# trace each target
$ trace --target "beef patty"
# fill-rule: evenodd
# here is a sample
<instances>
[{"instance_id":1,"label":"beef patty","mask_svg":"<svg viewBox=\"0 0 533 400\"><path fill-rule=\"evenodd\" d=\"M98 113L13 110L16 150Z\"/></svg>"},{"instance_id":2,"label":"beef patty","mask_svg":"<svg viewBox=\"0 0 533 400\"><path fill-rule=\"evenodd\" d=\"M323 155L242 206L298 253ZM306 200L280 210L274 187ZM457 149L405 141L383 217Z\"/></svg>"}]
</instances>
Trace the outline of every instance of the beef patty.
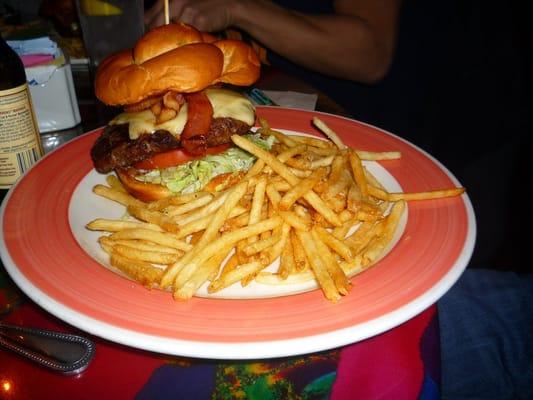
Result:
<instances>
[{"instance_id":1,"label":"beef patty","mask_svg":"<svg viewBox=\"0 0 533 400\"><path fill-rule=\"evenodd\" d=\"M128 124L107 125L102 134L95 142L91 150L91 156L95 169L100 173L109 173L118 167L125 168L147 159L156 154L181 147L180 140L167 131L161 129L153 133L141 135L138 139L132 141L129 137ZM206 137L207 146L212 147L230 142L233 134L243 135L249 131L250 127L244 122L230 118L214 118Z\"/></svg>"}]
</instances>

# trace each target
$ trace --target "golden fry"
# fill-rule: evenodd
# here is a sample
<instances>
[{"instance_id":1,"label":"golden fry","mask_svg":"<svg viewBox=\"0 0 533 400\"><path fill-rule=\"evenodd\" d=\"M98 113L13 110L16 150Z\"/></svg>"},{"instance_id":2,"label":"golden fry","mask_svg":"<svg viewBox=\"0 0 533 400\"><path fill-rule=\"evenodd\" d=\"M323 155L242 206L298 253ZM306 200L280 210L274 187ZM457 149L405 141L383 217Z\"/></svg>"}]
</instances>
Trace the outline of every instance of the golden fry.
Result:
<instances>
[{"instance_id":1,"label":"golden fry","mask_svg":"<svg viewBox=\"0 0 533 400\"><path fill-rule=\"evenodd\" d=\"M208 204L212 201L214 195L206 193L200 196L195 199L183 204L177 205L169 205L167 208L166 214L171 217L178 216L199 208Z\"/></svg>"},{"instance_id":2,"label":"golden fry","mask_svg":"<svg viewBox=\"0 0 533 400\"><path fill-rule=\"evenodd\" d=\"M223 276L219 277L208 286L208 292L213 293L221 290L237 282L242 281L245 277L258 272L266 267L257 261L252 262L238 266Z\"/></svg>"},{"instance_id":3,"label":"golden fry","mask_svg":"<svg viewBox=\"0 0 533 400\"><path fill-rule=\"evenodd\" d=\"M287 191L280 201L278 206L280 210L289 210L292 206L298 199L306 194L326 175L327 171L325 168L319 168L314 171L309 177L304 179Z\"/></svg>"},{"instance_id":4,"label":"golden fry","mask_svg":"<svg viewBox=\"0 0 533 400\"><path fill-rule=\"evenodd\" d=\"M289 237L288 239L287 237L285 245L282 250L280 258L280 267L279 265L278 273L281 279L287 279L288 276L296 272L296 263L294 257L294 253L292 243Z\"/></svg>"},{"instance_id":5,"label":"golden fry","mask_svg":"<svg viewBox=\"0 0 533 400\"><path fill-rule=\"evenodd\" d=\"M299 239L294 230L291 230L290 234L290 238L293 249L293 254L295 262L296 271L301 272L309 269L310 265L308 261L303 247Z\"/></svg>"},{"instance_id":6,"label":"golden fry","mask_svg":"<svg viewBox=\"0 0 533 400\"><path fill-rule=\"evenodd\" d=\"M196 192L196 193L176 195L163 198L159 200L153 201L147 204L147 209L154 211L159 211L164 209L170 206L176 206L188 203L193 202L200 198L208 195L212 197L212 195L206 192Z\"/></svg>"},{"instance_id":7,"label":"golden fry","mask_svg":"<svg viewBox=\"0 0 533 400\"><path fill-rule=\"evenodd\" d=\"M354 179L360 191L362 196L365 197L368 195L368 186L366 180L365 173L360 159L355 151L349 151L348 155L348 159L352 169Z\"/></svg>"},{"instance_id":8,"label":"golden fry","mask_svg":"<svg viewBox=\"0 0 533 400\"><path fill-rule=\"evenodd\" d=\"M333 130L323 122L323 121L316 117L315 118L314 116L312 121L314 125L322 131L340 150L343 150L347 148L347 147Z\"/></svg>"},{"instance_id":9,"label":"golden fry","mask_svg":"<svg viewBox=\"0 0 533 400\"><path fill-rule=\"evenodd\" d=\"M217 210L208 226L199 240L194 246L187 259L183 258L177 263L172 266L176 270L174 266L179 264L179 262L184 262L183 267L179 270L174 278L174 289L177 290L188 280L198 267L199 264L192 263L192 259L200 253L203 253L205 247L217 237L220 229L224 223L231 211L237 204L247 191L248 181L245 180L230 189L226 200L222 206ZM170 272L168 269L164 274L165 283ZM206 262L209 257L202 260ZM188 258L191 257L191 261Z\"/></svg>"},{"instance_id":10,"label":"golden fry","mask_svg":"<svg viewBox=\"0 0 533 400\"><path fill-rule=\"evenodd\" d=\"M161 252L144 250L126 245L120 244L116 244L111 247L116 253L128 258L136 260L143 261L151 263L167 265L176 262L180 258L177 254L173 254Z\"/></svg>"},{"instance_id":11,"label":"golden fry","mask_svg":"<svg viewBox=\"0 0 533 400\"><path fill-rule=\"evenodd\" d=\"M351 284L350 282L338 264L335 258L326 245L322 242L318 233L317 232L315 227L311 232L317 252L325 265L329 274L335 285L339 293L343 295L347 295L350 289Z\"/></svg>"},{"instance_id":12,"label":"golden fry","mask_svg":"<svg viewBox=\"0 0 533 400\"><path fill-rule=\"evenodd\" d=\"M301 155L302 154L306 151L307 147L304 145L300 145L293 147L289 147L288 149L277 155L278 160L283 163L288 162L286 161L297 155Z\"/></svg>"},{"instance_id":13,"label":"golden fry","mask_svg":"<svg viewBox=\"0 0 533 400\"><path fill-rule=\"evenodd\" d=\"M120 190L121 191L126 192L126 190L119 179L118 179L116 175L111 174L106 177L106 181L108 185L112 188L116 190Z\"/></svg>"},{"instance_id":14,"label":"golden fry","mask_svg":"<svg viewBox=\"0 0 533 400\"><path fill-rule=\"evenodd\" d=\"M347 261L351 260L353 257L352 251L350 249L343 241L338 239L323 228L321 227L317 226L312 229L316 232L318 238L331 249Z\"/></svg>"},{"instance_id":15,"label":"golden fry","mask_svg":"<svg viewBox=\"0 0 533 400\"><path fill-rule=\"evenodd\" d=\"M419 192L403 193L389 193L381 189L377 188L373 186L369 186L369 194L374 197L383 200L393 202L402 200L407 201L411 201L426 200L442 198L459 196L465 192L465 188L461 187L456 188L432 190L428 191Z\"/></svg>"},{"instance_id":16,"label":"golden fry","mask_svg":"<svg viewBox=\"0 0 533 400\"><path fill-rule=\"evenodd\" d=\"M134 229L126 229L113 233L110 237L115 240L120 239L133 239L144 240L180 250L188 252L192 247L191 245L181 240L174 235L168 232L161 232L140 228Z\"/></svg>"},{"instance_id":17,"label":"golden fry","mask_svg":"<svg viewBox=\"0 0 533 400\"><path fill-rule=\"evenodd\" d=\"M112 266L118 269L139 283L149 288L156 287L160 280L163 271L150 263L142 261L130 259L113 251L110 256L110 262Z\"/></svg>"},{"instance_id":18,"label":"golden fry","mask_svg":"<svg viewBox=\"0 0 533 400\"><path fill-rule=\"evenodd\" d=\"M295 213L291 211L279 211L278 214L282 217L286 224L287 224L297 230L305 231L309 231L310 229L310 224L305 220L301 218Z\"/></svg>"},{"instance_id":19,"label":"golden fry","mask_svg":"<svg viewBox=\"0 0 533 400\"><path fill-rule=\"evenodd\" d=\"M387 160L395 160L401 158L401 152L394 151L382 152L373 152L367 151L355 150L358 157L362 160L374 161Z\"/></svg>"},{"instance_id":20,"label":"golden fry","mask_svg":"<svg viewBox=\"0 0 533 400\"><path fill-rule=\"evenodd\" d=\"M138 221L120 220L105 219L99 218L89 222L85 227L90 230L97 231L117 232L126 229L131 229L140 228L157 231L164 231L159 225Z\"/></svg>"},{"instance_id":21,"label":"golden fry","mask_svg":"<svg viewBox=\"0 0 533 400\"><path fill-rule=\"evenodd\" d=\"M270 153L260 148L248 140L237 135L233 135L232 139L235 144L259 158L264 160L266 164L270 167L291 185L297 185L300 181L288 168ZM317 194L310 190L304 197L316 211L323 215L325 219L335 226L340 226L341 223L337 216L324 202Z\"/></svg>"},{"instance_id":22,"label":"golden fry","mask_svg":"<svg viewBox=\"0 0 533 400\"><path fill-rule=\"evenodd\" d=\"M196 270L194 274L180 287L174 291L173 296L176 299L183 300L187 300L193 297L196 292L209 278L217 270L232 248L227 248L212 257Z\"/></svg>"},{"instance_id":23,"label":"golden fry","mask_svg":"<svg viewBox=\"0 0 533 400\"><path fill-rule=\"evenodd\" d=\"M322 149L329 149L333 148L333 146L331 142L321 139L313 137L308 136L290 135L289 137L295 142Z\"/></svg>"},{"instance_id":24,"label":"golden fry","mask_svg":"<svg viewBox=\"0 0 533 400\"><path fill-rule=\"evenodd\" d=\"M134 240L122 239L113 239L109 236L103 236L99 238L100 242L106 241L111 245L121 245L134 248L139 250L146 251L164 253L175 255L178 257L182 256L184 252L180 250L166 246L161 245L156 243L150 242L144 240L140 240L132 239Z\"/></svg>"},{"instance_id":25,"label":"golden fry","mask_svg":"<svg viewBox=\"0 0 533 400\"><path fill-rule=\"evenodd\" d=\"M390 213L383 221L384 226L379 235L372 245L365 249L363 256L363 262L367 262L371 263L376 261L383 252L392 239L405 208L405 201L397 201L393 206Z\"/></svg>"},{"instance_id":26,"label":"golden fry","mask_svg":"<svg viewBox=\"0 0 533 400\"><path fill-rule=\"evenodd\" d=\"M172 219L158 211L151 211L143 207L133 206L135 205L129 205L127 208L128 213L132 216L140 220L150 223L158 225L166 231L170 232L175 233L179 232L179 226L174 223Z\"/></svg>"},{"instance_id":27,"label":"golden fry","mask_svg":"<svg viewBox=\"0 0 533 400\"><path fill-rule=\"evenodd\" d=\"M242 248L242 252L249 257L262 251L272 246L277 243L281 239L280 235L271 236L252 243L247 244Z\"/></svg>"},{"instance_id":28,"label":"golden fry","mask_svg":"<svg viewBox=\"0 0 533 400\"><path fill-rule=\"evenodd\" d=\"M327 299L334 302L338 301L341 297L335 284L328 271L327 267L321 259L312 235L310 232L298 231L296 233L303 246L305 252L315 276L324 294Z\"/></svg>"},{"instance_id":29,"label":"golden fry","mask_svg":"<svg viewBox=\"0 0 533 400\"><path fill-rule=\"evenodd\" d=\"M93 188L93 192L98 195L109 199L119 203L123 205L128 206L144 207L146 204L123 191L103 185L95 185Z\"/></svg>"}]
</instances>

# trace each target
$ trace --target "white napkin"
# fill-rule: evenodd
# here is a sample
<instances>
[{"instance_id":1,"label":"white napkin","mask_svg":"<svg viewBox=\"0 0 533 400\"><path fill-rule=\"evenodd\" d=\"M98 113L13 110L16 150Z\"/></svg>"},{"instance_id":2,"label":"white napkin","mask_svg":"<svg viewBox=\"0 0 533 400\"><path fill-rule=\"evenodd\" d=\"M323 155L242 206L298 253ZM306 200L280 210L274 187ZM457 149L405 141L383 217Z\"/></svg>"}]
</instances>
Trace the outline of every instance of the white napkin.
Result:
<instances>
[{"instance_id":1,"label":"white napkin","mask_svg":"<svg viewBox=\"0 0 533 400\"><path fill-rule=\"evenodd\" d=\"M317 94L311 94L289 91L281 91L263 90L262 92L268 96L271 99L278 105L283 107L294 108L309 110L313 110L315 109L318 96Z\"/></svg>"},{"instance_id":2,"label":"white napkin","mask_svg":"<svg viewBox=\"0 0 533 400\"><path fill-rule=\"evenodd\" d=\"M7 40L8 45L16 51L19 56L33 54L49 54L57 57L58 49L59 51L57 43L52 41L49 37L45 36L36 38L24 40Z\"/></svg>"}]
</instances>

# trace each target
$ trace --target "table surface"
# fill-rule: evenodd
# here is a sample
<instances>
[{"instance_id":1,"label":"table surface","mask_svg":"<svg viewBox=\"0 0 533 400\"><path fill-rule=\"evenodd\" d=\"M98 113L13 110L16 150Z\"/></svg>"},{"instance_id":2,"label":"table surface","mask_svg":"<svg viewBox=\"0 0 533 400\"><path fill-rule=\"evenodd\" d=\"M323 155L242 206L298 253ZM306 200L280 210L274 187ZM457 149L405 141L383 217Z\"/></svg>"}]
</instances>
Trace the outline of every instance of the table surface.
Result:
<instances>
[{"instance_id":1,"label":"table surface","mask_svg":"<svg viewBox=\"0 0 533 400\"><path fill-rule=\"evenodd\" d=\"M245 393L251 398L265 398L267 392L270 397L280 393L293 393L295 398L304 398L304 390L333 391L332 398L351 398L356 387L359 395L369 398L380 395L382 386L368 386L368 363L382 366L374 370L377 377L398 381L397 393L412 393L415 398L427 387L428 364L438 364L438 330L434 323L436 310L434 306L401 326L383 334L346 348L288 359L248 362L196 360L158 354L131 348L88 335L54 317L27 298L15 285L0 264L0 318L9 323L80 334L88 337L96 343L96 355L87 370L76 376L66 376L45 369L16 355L0 349L0 398L94 398L98 396L105 398L167 398L210 398L216 392L221 399ZM48 152L79 135L104 125L119 110L105 107L94 98L90 75L87 69L74 68L73 72L82 122L74 128L42 134L43 148ZM266 70L256 86L262 89L299 91L305 93L318 93L317 110L347 116L346 112L326 96L299 80L273 70ZM429 346L432 362L427 362L428 357L421 357L420 341L422 337L432 339ZM428 329L431 325L437 333L428 336ZM432 371L435 378L432 382L438 382L438 373ZM405 368L404 362L409 362L409 368ZM351 376L360 376L359 381ZM250 393L257 391L255 397Z\"/></svg>"}]
</instances>

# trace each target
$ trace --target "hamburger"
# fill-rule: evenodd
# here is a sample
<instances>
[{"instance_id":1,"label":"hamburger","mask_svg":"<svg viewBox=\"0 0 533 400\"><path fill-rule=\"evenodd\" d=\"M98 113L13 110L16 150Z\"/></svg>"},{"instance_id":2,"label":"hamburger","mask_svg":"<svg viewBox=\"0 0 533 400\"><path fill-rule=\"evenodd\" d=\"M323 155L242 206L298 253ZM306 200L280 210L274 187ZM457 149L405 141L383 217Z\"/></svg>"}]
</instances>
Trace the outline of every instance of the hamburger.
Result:
<instances>
[{"instance_id":1,"label":"hamburger","mask_svg":"<svg viewBox=\"0 0 533 400\"><path fill-rule=\"evenodd\" d=\"M260 64L257 55L251 47L239 40L219 40L188 25L180 23L171 23L154 29L146 33L133 48L108 57L100 64L95 79L95 96L105 104L123 108L123 112L110 121L92 147L91 156L95 169L101 173L115 172L128 192L144 201L151 201L174 195L202 190L218 191L238 180L253 163L254 157L244 151L232 146L231 135L246 135L264 148L272 144L249 131L255 122L255 108L248 98L233 90L233 86L249 86L259 78Z\"/></svg>"}]
</instances>

